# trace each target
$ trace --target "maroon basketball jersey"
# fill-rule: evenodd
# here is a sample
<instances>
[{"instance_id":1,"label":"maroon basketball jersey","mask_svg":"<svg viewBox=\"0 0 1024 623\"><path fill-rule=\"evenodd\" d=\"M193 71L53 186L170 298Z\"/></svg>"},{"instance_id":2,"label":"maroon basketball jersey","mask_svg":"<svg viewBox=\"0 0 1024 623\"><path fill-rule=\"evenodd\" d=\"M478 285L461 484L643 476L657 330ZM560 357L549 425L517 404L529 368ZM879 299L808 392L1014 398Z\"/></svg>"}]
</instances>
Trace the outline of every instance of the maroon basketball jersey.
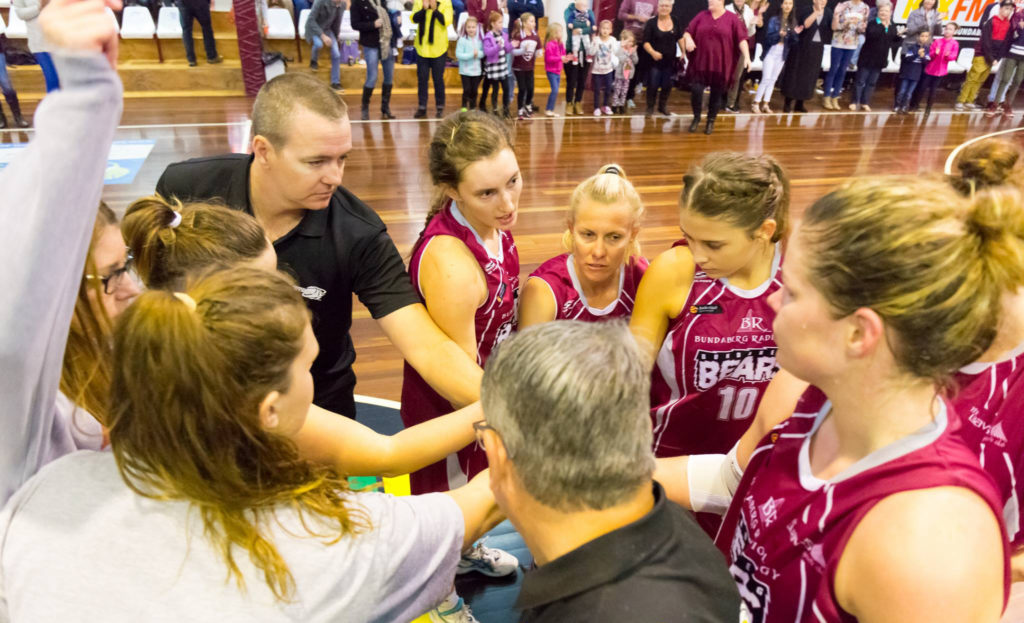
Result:
<instances>
[{"instance_id":1,"label":"maroon basketball jersey","mask_svg":"<svg viewBox=\"0 0 1024 623\"><path fill-rule=\"evenodd\" d=\"M1024 473L1024 344L1008 358L997 363L976 363L963 368L955 377L957 392L951 402L961 421L960 436L978 456L982 467L995 480L1003 502L1002 516L1011 542L1016 547L1024 546L1021 518L1021 500L1024 495L1024 484L1019 480Z\"/></svg>"},{"instance_id":2,"label":"maroon basketball jersey","mask_svg":"<svg viewBox=\"0 0 1024 623\"><path fill-rule=\"evenodd\" d=\"M686 302L680 314L670 322L666 336L657 358L652 380L651 413L654 429L654 451L658 457L728 452L747 429L768 383L778 370L772 325L775 315L766 298L782 286L781 251L777 245L769 278L754 290L743 290L729 284L727 279L711 279L698 267Z\"/></svg>"},{"instance_id":3,"label":"maroon basketball jersey","mask_svg":"<svg viewBox=\"0 0 1024 623\"><path fill-rule=\"evenodd\" d=\"M840 608L833 590L836 569L848 540L861 519L880 501L902 491L948 486L964 487L980 495L999 517L1001 504L994 485L957 433L958 419L945 401L935 420L916 432L870 454L830 480L817 479L810 469L809 448L811 438L832 407L821 391L812 387L803 395L793 416L771 431L753 453L715 542L725 553L751 623L790 622L852 622L857 620ZM1005 590L1009 590L1009 559L1004 548Z\"/></svg>"},{"instance_id":4,"label":"maroon basketball jersey","mask_svg":"<svg viewBox=\"0 0 1024 623\"><path fill-rule=\"evenodd\" d=\"M539 266L529 277L542 280L548 285L556 304L556 319L571 319L591 322L620 317L628 318L632 313L637 289L641 278L648 266L647 259L633 256L620 271L618 294L617 298L604 308L595 308L590 306L581 288L571 254L563 254L550 259Z\"/></svg>"},{"instance_id":5,"label":"maroon basketball jersey","mask_svg":"<svg viewBox=\"0 0 1024 623\"><path fill-rule=\"evenodd\" d=\"M480 265L485 275L488 292L486 301L475 311L475 328L478 364L483 366L496 345L505 339L515 330L517 305L519 292L519 264L518 253L511 232L501 231L501 252L496 256L489 253L479 236L467 222L454 203L449 202L430 222L414 246L409 271L413 285L423 299L419 278L420 261L425 250L435 236L451 236L463 242ZM443 461L427 467L411 475L411 487L414 494L448 490L459 486L487 466L486 455L473 444ZM406 428L453 411L451 404L432 389L406 361L404 368L401 407L401 415Z\"/></svg>"}]
</instances>

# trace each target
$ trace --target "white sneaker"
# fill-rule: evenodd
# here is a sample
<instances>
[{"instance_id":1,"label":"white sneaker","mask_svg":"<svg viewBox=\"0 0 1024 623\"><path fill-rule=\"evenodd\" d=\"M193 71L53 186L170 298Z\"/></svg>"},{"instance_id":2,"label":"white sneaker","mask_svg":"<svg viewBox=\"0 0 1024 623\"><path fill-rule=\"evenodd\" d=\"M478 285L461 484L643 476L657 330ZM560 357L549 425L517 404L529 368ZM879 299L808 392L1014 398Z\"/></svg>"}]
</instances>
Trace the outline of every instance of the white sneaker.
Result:
<instances>
[{"instance_id":1,"label":"white sneaker","mask_svg":"<svg viewBox=\"0 0 1024 623\"><path fill-rule=\"evenodd\" d=\"M636 105L633 99L629 99L626 103L627 108L631 109L635 109Z\"/></svg>"},{"instance_id":2,"label":"white sneaker","mask_svg":"<svg viewBox=\"0 0 1024 623\"><path fill-rule=\"evenodd\" d=\"M599 117L602 115L601 109L597 108L595 108L592 116Z\"/></svg>"},{"instance_id":3,"label":"white sneaker","mask_svg":"<svg viewBox=\"0 0 1024 623\"><path fill-rule=\"evenodd\" d=\"M964 103L958 102L954 105L954 111L964 111L966 108Z\"/></svg>"},{"instance_id":4,"label":"white sneaker","mask_svg":"<svg viewBox=\"0 0 1024 623\"><path fill-rule=\"evenodd\" d=\"M519 565L518 559L510 553L500 549L485 547L482 541L475 544L470 552L464 554L458 564L456 574L461 575L475 571L491 577L500 577L514 574ZM600 112L595 110L595 114Z\"/></svg>"},{"instance_id":5,"label":"white sneaker","mask_svg":"<svg viewBox=\"0 0 1024 623\"><path fill-rule=\"evenodd\" d=\"M554 111L550 110L546 110L545 112L545 116L550 117L555 117L556 115L556 113Z\"/></svg>"},{"instance_id":6,"label":"white sneaker","mask_svg":"<svg viewBox=\"0 0 1024 623\"><path fill-rule=\"evenodd\" d=\"M428 617L431 623L479 623L472 613L470 608L458 594L453 590L445 600L434 609L428 613Z\"/></svg>"},{"instance_id":7,"label":"white sneaker","mask_svg":"<svg viewBox=\"0 0 1024 623\"><path fill-rule=\"evenodd\" d=\"M611 108L607 106L606 106L601 109L601 110L604 115L608 116L612 116L613 112Z\"/></svg>"}]
</instances>

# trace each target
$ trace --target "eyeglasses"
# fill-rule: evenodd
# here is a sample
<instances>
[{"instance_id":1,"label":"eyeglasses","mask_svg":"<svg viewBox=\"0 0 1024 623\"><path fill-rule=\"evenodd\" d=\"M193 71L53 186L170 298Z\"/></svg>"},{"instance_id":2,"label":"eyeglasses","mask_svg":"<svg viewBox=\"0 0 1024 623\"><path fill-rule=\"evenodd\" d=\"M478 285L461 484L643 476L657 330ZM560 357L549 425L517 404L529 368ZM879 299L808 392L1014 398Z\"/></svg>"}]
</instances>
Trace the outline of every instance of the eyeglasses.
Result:
<instances>
[{"instance_id":1,"label":"eyeglasses","mask_svg":"<svg viewBox=\"0 0 1024 623\"><path fill-rule=\"evenodd\" d=\"M485 450L482 439L484 430L489 430L497 432L494 428L487 424L485 420L480 420L473 423L473 427L476 437L476 445L479 450Z\"/></svg>"},{"instance_id":2,"label":"eyeglasses","mask_svg":"<svg viewBox=\"0 0 1024 623\"><path fill-rule=\"evenodd\" d=\"M123 266L114 270L107 276L85 274L84 278L88 280L99 280L102 284L104 293L110 295L114 293L122 283L125 277L133 273L134 263L134 257L130 249L126 249L126 253L125 262Z\"/></svg>"}]
</instances>

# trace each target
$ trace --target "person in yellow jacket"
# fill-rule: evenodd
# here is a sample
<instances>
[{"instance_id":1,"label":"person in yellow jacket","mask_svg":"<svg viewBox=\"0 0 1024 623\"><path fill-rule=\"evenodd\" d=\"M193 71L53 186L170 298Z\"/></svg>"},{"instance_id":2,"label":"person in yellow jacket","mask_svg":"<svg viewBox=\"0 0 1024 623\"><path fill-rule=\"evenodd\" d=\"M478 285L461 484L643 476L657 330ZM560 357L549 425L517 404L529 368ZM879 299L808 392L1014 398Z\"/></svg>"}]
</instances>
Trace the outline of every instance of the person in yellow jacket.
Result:
<instances>
[{"instance_id":1,"label":"person in yellow jacket","mask_svg":"<svg viewBox=\"0 0 1024 623\"><path fill-rule=\"evenodd\" d=\"M417 53L418 108L414 118L421 119L426 117L428 77L432 76L435 94L435 100L438 118L443 117L445 104L444 72L447 60L447 53L449 44L447 30L453 19L453 9L451 0L414 0L412 12L412 21L418 26L414 39L414 46Z\"/></svg>"}]
</instances>

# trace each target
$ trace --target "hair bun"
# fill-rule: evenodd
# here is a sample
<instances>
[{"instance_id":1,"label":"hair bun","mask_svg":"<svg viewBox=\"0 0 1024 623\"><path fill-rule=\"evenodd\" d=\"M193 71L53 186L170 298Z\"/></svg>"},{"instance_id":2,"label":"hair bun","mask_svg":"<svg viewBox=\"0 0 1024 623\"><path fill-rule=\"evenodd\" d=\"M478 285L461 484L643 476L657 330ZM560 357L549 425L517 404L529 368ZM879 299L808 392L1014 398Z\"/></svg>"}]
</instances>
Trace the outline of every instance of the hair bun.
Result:
<instances>
[{"instance_id":1,"label":"hair bun","mask_svg":"<svg viewBox=\"0 0 1024 623\"><path fill-rule=\"evenodd\" d=\"M611 174L616 175L624 179L628 179L624 170L620 165L616 164L605 164L598 172L598 174Z\"/></svg>"},{"instance_id":2,"label":"hair bun","mask_svg":"<svg viewBox=\"0 0 1024 623\"><path fill-rule=\"evenodd\" d=\"M979 238L981 254L1006 289L1016 289L1024 284L1024 196L1018 189L1008 186L1001 186L986 189L978 193L971 199L966 221L968 231Z\"/></svg>"}]
</instances>

